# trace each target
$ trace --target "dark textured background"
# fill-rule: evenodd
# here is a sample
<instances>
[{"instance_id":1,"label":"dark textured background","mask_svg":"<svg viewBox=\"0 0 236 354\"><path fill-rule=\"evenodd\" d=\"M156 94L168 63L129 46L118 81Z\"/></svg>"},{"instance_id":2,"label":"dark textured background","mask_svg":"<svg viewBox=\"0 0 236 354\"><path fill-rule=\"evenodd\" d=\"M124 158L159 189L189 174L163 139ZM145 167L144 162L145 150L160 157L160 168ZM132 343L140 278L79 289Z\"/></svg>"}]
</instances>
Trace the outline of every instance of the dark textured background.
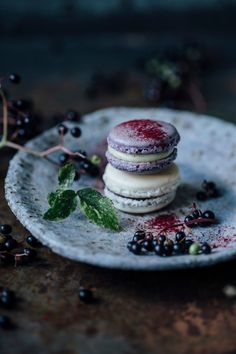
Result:
<instances>
[{"instance_id":1,"label":"dark textured background","mask_svg":"<svg viewBox=\"0 0 236 354\"><path fill-rule=\"evenodd\" d=\"M207 47L215 59L217 64L211 72L206 74L203 80L204 95L207 102L207 112L236 122L236 109L235 100L236 92L235 1L175 1L171 2L139 1L12 1L0 1L0 70L2 74L14 71L22 74L23 84L11 91L14 97L26 97L35 99L37 110L44 113L44 123L46 127L53 124L52 115L74 107L84 113L98 108L116 105L145 105L137 80L136 63L138 58L157 49L179 45L189 38L196 40ZM25 354L33 352L37 354L111 354L151 353L170 354L176 353L209 354L236 354L235 317L236 301L223 295L223 287L227 284L236 284L235 273L235 262L199 270L156 273L139 273L111 271L69 261L53 254L47 248L39 250L39 259L33 266L19 267L0 267L0 285L7 286L16 291L19 298L17 308L9 312L0 309L0 313L8 313L18 327L14 331L0 332L0 354ZM122 71L128 74L129 86L120 94L104 94L92 100L83 94L94 71L106 73ZM3 185L10 152L1 151L0 221L13 223L15 236L24 237L28 233L15 219L5 203ZM91 286L100 302L90 305L81 304L78 299L78 288L81 283L85 286Z\"/></svg>"}]
</instances>

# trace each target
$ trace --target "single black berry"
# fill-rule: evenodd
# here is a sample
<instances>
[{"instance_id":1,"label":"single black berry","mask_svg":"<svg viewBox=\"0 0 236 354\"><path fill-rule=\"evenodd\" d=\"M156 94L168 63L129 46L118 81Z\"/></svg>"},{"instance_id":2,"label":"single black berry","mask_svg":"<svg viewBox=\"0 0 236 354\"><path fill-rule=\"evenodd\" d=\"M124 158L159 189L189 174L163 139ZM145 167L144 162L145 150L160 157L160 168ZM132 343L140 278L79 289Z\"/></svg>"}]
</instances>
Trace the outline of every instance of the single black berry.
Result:
<instances>
[{"instance_id":1,"label":"single black berry","mask_svg":"<svg viewBox=\"0 0 236 354\"><path fill-rule=\"evenodd\" d=\"M37 253L34 249L30 248L24 248L23 252L28 258L28 259L32 260L36 257Z\"/></svg>"},{"instance_id":2,"label":"single black berry","mask_svg":"<svg viewBox=\"0 0 236 354\"><path fill-rule=\"evenodd\" d=\"M10 234L12 232L12 228L11 225L6 224L2 224L1 226L0 224L0 233L4 234L5 235Z\"/></svg>"},{"instance_id":3,"label":"single black berry","mask_svg":"<svg viewBox=\"0 0 236 354\"><path fill-rule=\"evenodd\" d=\"M67 126L63 124L59 124L57 127L58 133L62 135L67 135L65 134L69 131L68 130Z\"/></svg>"},{"instance_id":4,"label":"single black berry","mask_svg":"<svg viewBox=\"0 0 236 354\"><path fill-rule=\"evenodd\" d=\"M133 241L138 242L136 241L143 240L145 237L145 231L143 230L138 230L134 233L133 240Z\"/></svg>"},{"instance_id":5,"label":"single black berry","mask_svg":"<svg viewBox=\"0 0 236 354\"><path fill-rule=\"evenodd\" d=\"M59 161L61 165L62 163L62 165L66 163L69 159L70 156L68 154L64 153L63 153L59 155Z\"/></svg>"},{"instance_id":6,"label":"single black berry","mask_svg":"<svg viewBox=\"0 0 236 354\"><path fill-rule=\"evenodd\" d=\"M83 169L91 176L95 177L99 174L99 170L98 166L97 166L93 164L88 160L85 160L80 163L82 169Z\"/></svg>"},{"instance_id":7,"label":"single black berry","mask_svg":"<svg viewBox=\"0 0 236 354\"><path fill-rule=\"evenodd\" d=\"M157 240L156 238L152 240L152 245L154 249L156 245L160 245L159 244L158 238Z\"/></svg>"},{"instance_id":8,"label":"single black berry","mask_svg":"<svg viewBox=\"0 0 236 354\"><path fill-rule=\"evenodd\" d=\"M211 252L211 248L209 244L207 243L203 243L201 246L201 250L203 254L210 254Z\"/></svg>"},{"instance_id":9,"label":"single black berry","mask_svg":"<svg viewBox=\"0 0 236 354\"><path fill-rule=\"evenodd\" d=\"M166 236L164 235L160 235L158 239L159 244L163 244L166 240Z\"/></svg>"},{"instance_id":10,"label":"single black berry","mask_svg":"<svg viewBox=\"0 0 236 354\"><path fill-rule=\"evenodd\" d=\"M175 238L176 242L180 242L184 240L186 237L186 236L185 232L181 231L178 231L175 236Z\"/></svg>"},{"instance_id":11,"label":"single black berry","mask_svg":"<svg viewBox=\"0 0 236 354\"><path fill-rule=\"evenodd\" d=\"M175 244L174 242L173 249L173 254L178 255L183 253L184 251L184 247L183 243L176 242Z\"/></svg>"},{"instance_id":12,"label":"single black berry","mask_svg":"<svg viewBox=\"0 0 236 354\"><path fill-rule=\"evenodd\" d=\"M8 309L13 307L15 303L15 293L10 290L6 288L4 288L0 293L0 305L3 307Z\"/></svg>"},{"instance_id":13,"label":"single black berry","mask_svg":"<svg viewBox=\"0 0 236 354\"><path fill-rule=\"evenodd\" d=\"M210 219L214 220L215 219L215 215L212 211L208 210L206 210L202 215L203 218Z\"/></svg>"},{"instance_id":14,"label":"single black berry","mask_svg":"<svg viewBox=\"0 0 236 354\"><path fill-rule=\"evenodd\" d=\"M10 251L16 248L17 248L18 244L16 240L12 238L7 238L7 239L4 244L3 246L6 251Z\"/></svg>"},{"instance_id":15,"label":"single black berry","mask_svg":"<svg viewBox=\"0 0 236 354\"><path fill-rule=\"evenodd\" d=\"M82 302L86 302L87 303L92 302L94 298L93 299L93 294L91 290L89 289L88 289L81 287L79 290L79 298Z\"/></svg>"},{"instance_id":16,"label":"single black berry","mask_svg":"<svg viewBox=\"0 0 236 354\"><path fill-rule=\"evenodd\" d=\"M20 83L21 79L20 75L16 74L17 73L13 73L9 75L9 80L11 83L18 84Z\"/></svg>"},{"instance_id":17,"label":"single black berry","mask_svg":"<svg viewBox=\"0 0 236 354\"><path fill-rule=\"evenodd\" d=\"M39 247L40 247L43 245L32 235L30 235L26 237L26 242L32 247L36 247L34 248Z\"/></svg>"},{"instance_id":18,"label":"single black berry","mask_svg":"<svg viewBox=\"0 0 236 354\"><path fill-rule=\"evenodd\" d=\"M173 246L171 245L163 245L163 255L166 256L171 256L173 251Z\"/></svg>"},{"instance_id":19,"label":"single black berry","mask_svg":"<svg viewBox=\"0 0 236 354\"><path fill-rule=\"evenodd\" d=\"M10 329L12 325L11 321L9 317L4 315L1 315L0 318L0 328L5 329Z\"/></svg>"},{"instance_id":20,"label":"single black berry","mask_svg":"<svg viewBox=\"0 0 236 354\"><path fill-rule=\"evenodd\" d=\"M141 254L142 248L142 246L141 245L137 243L133 243L130 248L129 251L136 255L137 255Z\"/></svg>"},{"instance_id":21,"label":"single black berry","mask_svg":"<svg viewBox=\"0 0 236 354\"><path fill-rule=\"evenodd\" d=\"M157 244L154 248L154 252L159 256L163 256L164 246L161 244Z\"/></svg>"},{"instance_id":22,"label":"single black berry","mask_svg":"<svg viewBox=\"0 0 236 354\"><path fill-rule=\"evenodd\" d=\"M147 240L147 239L143 241L141 245L142 247L143 248L148 251L151 252L153 249L152 241L151 240Z\"/></svg>"},{"instance_id":23,"label":"single black berry","mask_svg":"<svg viewBox=\"0 0 236 354\"><path fill-rule=\"evenodd\" d=\"M137 244L136 243L135 241L129 241L127 244L127 249L130 251L133 244Z\"/></svg>"},{"instance_id":24,"label":"single black berry","mask_svg":"<svg viewBox=\"0 0 236 354\"><path fill-rule=\"evenodd\" d=\"M196 225L196 223L189 223L191 222L195 219L192 217L194 216L188 215L186 216L184 221L187 226L191 228L195 227Z\"/></svg>"},{"instance_id":25,"label":"single black berry","mask_svg":"<svg viewBox=\"0 0 236 354\"><path fill-rule=\"evenodd\" d=\"M71 135L76 138L79 138L81 136L81 132L82 133L80 128L78 127L73 127L70 131Z\"/></svg>"},{"instance_id":26,"label":"single black berry","mask_svg":"<svg viewBox=\"0 0 236 354\"><path fill-rule=\"evenodd\" d=\"M184 246L186 252L187 250L187 253L190 247L193 243L194 242L190 239L185 239Z\"/></svg>"},{"instance_id":27,"label":"single black berry","mask_svg":"<svg viewBox=\"0 0 236 354\"><path fill-rule=\"evenodd\" d=\"M79 121L80 119L80 114L76 111L71 110L67 112L66 115L66 119L72 121Z\"/></svg>"},{"instance_id":28,"label":"single black berry","mask_svg":"<svg viewBox=\"0 0 236 354\"><path fill-rule=\"evenodd\" d=\"M201 191L199 191L198 193L197 191L196 198L200 201L206 201L207 199L207 194L205 192Z\"/></svg>"}]
</instances>

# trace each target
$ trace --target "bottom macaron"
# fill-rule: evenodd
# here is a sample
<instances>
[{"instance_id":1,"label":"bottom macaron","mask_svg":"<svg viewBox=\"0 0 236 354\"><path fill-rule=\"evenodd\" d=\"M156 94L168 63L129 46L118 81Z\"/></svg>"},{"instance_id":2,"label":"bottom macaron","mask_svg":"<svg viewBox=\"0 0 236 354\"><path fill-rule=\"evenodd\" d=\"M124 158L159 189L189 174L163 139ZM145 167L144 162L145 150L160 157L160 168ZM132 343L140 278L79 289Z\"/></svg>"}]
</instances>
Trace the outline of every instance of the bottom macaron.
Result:
<instances>
[{"instance_id":1,"label":"bottom macaron","mask_svg":"<svg viewBox=\"0 0 236 354\"><path fill-rule=\"evenodd\" d=\"M136 174L129 172L115 169L110 163L106 167L103 177L105 185L105 195L113 201L115 207L120 210L130 213L146 213L161 209L173 201L178 187L180 183L180 174L177 165L173 164L166 169L154 174Z\"/></svg>"},{"instance_id":2,"label":"bottom macaron","mask_svg":"<svg viewBox=\"0 0 236 354\"><path fill-rule=\"evenodd\" d=\"M106 188L104 190L105 195L110 199L111 199L115 207L116 208L124 212L135 214L142 214L151 212L159 210L163 208L169 204L174 200L176 194L177 193L173 192L157 197L150 198L144 199L137 199L124 197L116 194L110 191Z\"/></svg>"}]
</instances>

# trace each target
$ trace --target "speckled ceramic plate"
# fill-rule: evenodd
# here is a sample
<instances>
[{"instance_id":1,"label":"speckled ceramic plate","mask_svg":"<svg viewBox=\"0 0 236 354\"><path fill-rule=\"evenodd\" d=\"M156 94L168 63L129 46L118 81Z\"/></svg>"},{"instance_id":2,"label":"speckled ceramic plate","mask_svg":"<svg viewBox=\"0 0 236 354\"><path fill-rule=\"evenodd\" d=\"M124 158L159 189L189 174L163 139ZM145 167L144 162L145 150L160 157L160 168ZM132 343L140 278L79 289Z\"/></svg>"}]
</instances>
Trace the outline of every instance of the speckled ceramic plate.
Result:
<instances>
[{"instance_id":1,"label":"speckled ceramic plate","mask_svg":"<svg viewBox=\"0 0 236 354\"><path fill-rule=\"evenodd\" d=\"M116 124L129 119L138 118L146 118L159 119L173 123L180 132L181 138L177 162L181 170L182 182L174 202L163 211L142 216L134 216L119 212L119 217L122 227L122 231L118 233L108 231L100 228L90 223L79 210L62 222L50 222L43 220L42 216L47 208L47 192L54 190L57 182L57 170L55 166L46 160L33 157L21 152L16 154L10 164L6 180L6 197L12 210L25 227L41 241L55 252L71 259L111 268L142 270L159 270L196 267L210 265L236 257L236 155L236 126L212 117L199 115L192 113L161 109L110 108L91 113L84 117L83 130L83 136L78 140L71 138L69 133L66 138L66 144L72 148L86 149L90 153L98 153L104 156L106 148L106 137L111 127ZM200 188L203 179L214 180L220 188L221 194L219 198L209 200L199 205L203 210L212 209L220 222L212 227L194 229L193 237L201 242L206 241L212 245L213 251L210 255L161 257L151 254L140 256L136 256L128 252L126 246L138 225L146 225L146 229L157 232L160 228L165 226L166 220L171 221L182 220L188 212L195 198L196 191ZM41 150L56 143L58 138L56 129L51 129L30 142L30 146ZM96 179L84 177L77 183L81 186L90 185L99 189L103 188L101 177Z\"/></svg>"}]
</instances>

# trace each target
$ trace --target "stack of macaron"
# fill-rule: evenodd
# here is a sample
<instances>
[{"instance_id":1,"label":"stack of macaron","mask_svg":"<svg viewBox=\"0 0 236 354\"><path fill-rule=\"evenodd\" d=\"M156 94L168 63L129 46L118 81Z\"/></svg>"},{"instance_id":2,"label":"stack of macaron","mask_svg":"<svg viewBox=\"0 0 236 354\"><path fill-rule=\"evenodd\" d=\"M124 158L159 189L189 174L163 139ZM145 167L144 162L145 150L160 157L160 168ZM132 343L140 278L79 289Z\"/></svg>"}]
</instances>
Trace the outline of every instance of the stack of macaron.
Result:
<instances>
[{"instance_id":1,"label":"stack of macaron","mask_svg":"<svg viewBox=\"0 0 236 354\"><path fill-rule=\"evenodd\" d=\"M136 119L121 123L113 128L110 132L108 138L108 148L106 155L108 162L103 177L105 185L105 195L111 199L117 209L130 213L145 213L161 209L173 201L177 188L180 183L180 176L178 167L172 162L176 159L177 153L177 145L180 139L179 133L174 126L169 123L161 121L146 119Z\"/></svg>"}]
</instances>

